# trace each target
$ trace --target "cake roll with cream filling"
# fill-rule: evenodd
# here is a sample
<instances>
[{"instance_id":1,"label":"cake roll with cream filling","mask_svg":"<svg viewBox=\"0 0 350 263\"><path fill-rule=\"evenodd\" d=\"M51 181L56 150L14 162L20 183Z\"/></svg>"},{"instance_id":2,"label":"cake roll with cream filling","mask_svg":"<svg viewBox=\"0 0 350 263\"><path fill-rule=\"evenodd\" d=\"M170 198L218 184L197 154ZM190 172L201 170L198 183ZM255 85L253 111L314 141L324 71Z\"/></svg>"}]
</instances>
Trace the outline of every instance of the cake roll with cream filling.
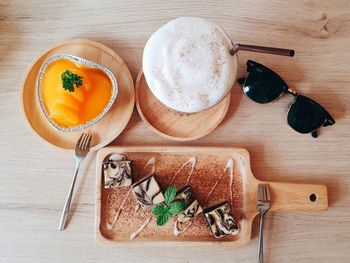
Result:
<instances>
[{"instance_id":1,"label":"cake roll with cream filling","mask_svg":"<svg viewBox=\"0 0 350 263\"><path fill-rule=\"evenodd\" d=\"M204 214L208 224L215 238L219 238L223 237L227 235L237 235L239 231L239 228L233 217L231 210L228 203L227 202L223 202L208 208L204 210Z\"/></svg>"},{"instance_id":2,"label":"cake roll with cream filling","mask_svg":"<svg viewBox=\"0 0 350 263\"><path fill-rule=\"evenodd\" d=\"M147 210L151 209L154 205L161 203L164 201L164 196L160 187L156 179L156 175L152 174L151 176L141 179L139 182L135 183L132 189L133 194L136 199L142 208L143 210Z\"/></svg>"},{"instance_id":3,"label":"cake roll with cream filling","mask_svg":"<svg viewBox=\"0 0 350 263\"><path fill-rule=\"evenodd\" d=\"M106 162L103 163L104 188L119 187L124 187L132 185L133 181L133 176L132 161L130 160L111 160L111 159Z\"/></svg>"},{"instance_id":4,"label":"cake roll with cream filling","mask_svg":"<svg viewBox=\"0 0 350 263\"><path fill-rule=\"evenodd\" d=\"M180 223L185 223L199 214L203 212L203 210L196 197L192 189L189 185L187 185L178 191L175 200L183 201L185 207L184 211L177 215L177 221Z\"/></svg>"}]
</instances>

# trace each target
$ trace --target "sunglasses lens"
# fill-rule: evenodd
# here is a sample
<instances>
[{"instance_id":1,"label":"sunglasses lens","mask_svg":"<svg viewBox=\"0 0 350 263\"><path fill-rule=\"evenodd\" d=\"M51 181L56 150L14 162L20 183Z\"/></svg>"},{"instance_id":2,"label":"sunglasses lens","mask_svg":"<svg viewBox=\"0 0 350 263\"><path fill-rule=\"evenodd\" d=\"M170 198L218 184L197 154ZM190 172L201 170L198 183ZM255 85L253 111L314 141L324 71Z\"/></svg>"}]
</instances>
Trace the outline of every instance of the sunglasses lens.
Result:
<instances>
[{"instance_id":1,"label":"sunglasses lens","mask_svg":"<svg viewBox=\"0 0 350 263\"><path fill-rule=\"evenodd\" d=\"M248 97L256 102L264 104L271 102L275 100L284 92L286 88L284 83L279 77L269 73L265 72L253 72L248 75L245 81L243 89L244 92Z\"/></svg>"},{"instance_id":2,"label":"sunglasses lens","mask_svg":"<svg viewBox=\"0 0 350 263\"><path fill-rule=\"evenodd\" d=\"M303 96L299 95L298 96L295 101L290 108L288 114L288 123L292 128L301 133L309 133L314 131L323 125L326 119L324 112L320 105L309 99Z\"/></svg>"}]
</instances>

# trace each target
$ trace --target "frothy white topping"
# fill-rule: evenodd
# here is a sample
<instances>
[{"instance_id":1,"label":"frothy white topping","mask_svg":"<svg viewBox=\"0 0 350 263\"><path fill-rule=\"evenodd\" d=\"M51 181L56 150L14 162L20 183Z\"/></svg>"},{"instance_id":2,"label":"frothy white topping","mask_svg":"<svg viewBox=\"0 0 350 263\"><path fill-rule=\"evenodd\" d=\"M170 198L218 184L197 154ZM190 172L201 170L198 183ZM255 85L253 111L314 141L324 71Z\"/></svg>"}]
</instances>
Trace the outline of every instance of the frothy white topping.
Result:
<instances>
[{"instance_id":1,"label":"frothy white topping","mask_svg":"<svg viewBox=\"0 0 350 263\"><path fill-rule=\"evenodd\" d=\"M156 31L150 38L146 44L143 55L143 71L148 85L152 92L163 104L177 111L191 113L201 111L215 105L223 99L229 92L234 83L237 67L237 61L235 56L230 55L229 51L232 47L232 43L222 28L215 24L201 18L191 17L180 17L169 22Z\"/></svg>"}]
</instances>

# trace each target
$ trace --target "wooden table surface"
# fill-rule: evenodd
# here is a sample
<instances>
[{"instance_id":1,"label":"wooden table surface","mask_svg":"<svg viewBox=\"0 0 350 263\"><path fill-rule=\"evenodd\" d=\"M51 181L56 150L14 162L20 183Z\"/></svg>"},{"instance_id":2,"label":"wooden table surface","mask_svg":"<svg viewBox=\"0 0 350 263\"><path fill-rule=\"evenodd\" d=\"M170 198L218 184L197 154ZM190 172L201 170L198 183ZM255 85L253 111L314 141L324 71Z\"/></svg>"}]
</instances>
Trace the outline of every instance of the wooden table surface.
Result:
<instances>
[{"instance_id":1,"label":"wooden table surface","mask_svg":"<svg viewBox=\"0 0 350 263\"><path fill-rule=\"evenodd\" d=\"M234 85L231 104L227 116L219 127L207 137L192 142L180 143L166 140L152 133L141 120L135 110L125 131L114 141L113 145L225 145L247 148L251 155L253 172L257 178L265 180L327 184L329 193L329 211L316 213L294 212L269 214L266 221L265 250L266 262L350 262L350 161L350 1L311 1L104 1L29 1L1 0L0 5L0 146L0 194L0 262L256 262L257 248L257 221L254 222L253 239L246 247L232 249L220 247L118 247L96 243L94 239L95 153L89 156L82 167L73 203L73 217L67 230L63 232L58 231L59 219L74 169L74 160L72 154L55 150L45 145L32 135L20 113L20 80L31 61L53 43L73 38L86 38L101 42L115 50L126 62L135 78L141 66L142 53L145 42L154 31L170 19L185 15L201 16L222 25L235 42L290 48L296 49L296 56L292 58L241 52L239 56L239 76L243 76L245 69L244 63L248 58L256 60L276 70L291 87L321 103L330 111L337 121L336 125L322 129L318 139L296 133L286 124L286 108L289 100L284 98L270 105L261 105L253 103L243 96L238 85Z\"/></svg>"}]
</instances>

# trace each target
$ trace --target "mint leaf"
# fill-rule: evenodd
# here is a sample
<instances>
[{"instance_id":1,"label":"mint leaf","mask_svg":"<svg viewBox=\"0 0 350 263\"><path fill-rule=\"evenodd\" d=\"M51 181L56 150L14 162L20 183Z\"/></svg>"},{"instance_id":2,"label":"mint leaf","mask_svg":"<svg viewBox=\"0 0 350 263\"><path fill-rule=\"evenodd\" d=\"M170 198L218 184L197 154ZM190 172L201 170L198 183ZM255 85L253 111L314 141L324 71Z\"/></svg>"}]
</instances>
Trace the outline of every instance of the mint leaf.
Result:
<instances>
[{"instance_id":1,"label":"mint leaf","mask_svg":"<svg viewBox=\"0 0 350 263\"><path fill-rule=\"evenodd\" d=\"M64 89L64 90L68 90L70 92L74 92L74 85L79 88L82 84L82 76L75 74L70 70L65 70L61 75L62 85Z\"/></svg>"},{"instance_id":2,"label":"mint leaf","mask_svg":"<svg viewBox=\"0 0 350 263\"><path fill-rule=\"evenodd\" d=\"M157 217L161 216L167 213L168 211L168 207L165 206L161 204L158 205L153 208L152 209L152 214Z\"/></svg>"},{"instance_id":3,"label":"mint leaf","mask_svg":"<svg viewBox=\"0 0 350 263\"><path fill-rule=\"evenodd\" d=\"M175 185L168 187L165 193L165 203L168 205L173 201L176 195L176 191L177 192Z\"/></svg>"},{"instance_id":4,"label":"mint leaf","mask_svg":"<svg viewBox=\"0 0 350 263\"><path fill-rule=\"evenodd\" d=\"M162 215L157 217L157 224L158 226L162 226L166 224L170 218L171 216L168 212Z\"/></svg>"},{"instance_id":5,"label":"mint leaf","mask_svg":"<svg viewBox=\"0 0 350 263\"><path fill-rule=\"evenodd\" d=\"M177 202L173 202L169 204L169 213L173 216L175 216L182 212L184 210L185 206L184 207L184 202L180 201L175 201Z\"/></svg>"}]
</instances>

